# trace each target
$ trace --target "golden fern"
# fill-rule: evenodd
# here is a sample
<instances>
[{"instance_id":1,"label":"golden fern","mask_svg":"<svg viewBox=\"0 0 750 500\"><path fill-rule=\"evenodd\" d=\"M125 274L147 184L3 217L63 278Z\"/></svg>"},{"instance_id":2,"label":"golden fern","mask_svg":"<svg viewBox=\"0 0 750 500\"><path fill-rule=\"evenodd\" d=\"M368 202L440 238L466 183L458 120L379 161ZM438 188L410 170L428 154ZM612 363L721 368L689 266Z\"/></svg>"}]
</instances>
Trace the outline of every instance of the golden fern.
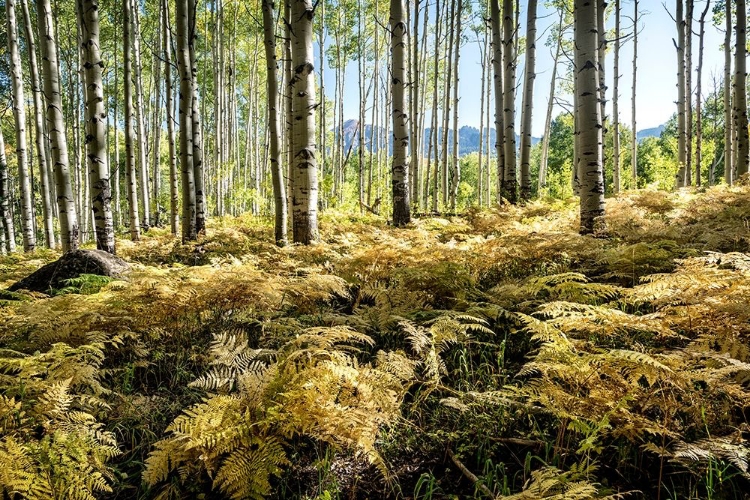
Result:
<instances>
[{"instance_id":1,"label":"golden fern","mask_svg":"<svg viewBox=\"0 0 750 500\"><path fill-rule=\"evenodd\" d=\"M378 354L376 364L359 362L360 346L371 346L373 340L347 326L305 329L275 353L250 349L246 340L235 334L215 334L211 347L212 368L192 385L214 392L221 392L186 410L169 425L166 438L158 442L146 462L144 481L151 485L163 485L162 493L173 487L165 484L173 473L183 482L204 470L213 480L213 487L233 498L260 498L271 493L271 477L279 475L288 463L285 449L292 438L301 435L363 453L378 465L383 466L374 444L380 428L396 417L405 391L412 378L409 362L395 354Z\"/></svg>"}]
</instances>

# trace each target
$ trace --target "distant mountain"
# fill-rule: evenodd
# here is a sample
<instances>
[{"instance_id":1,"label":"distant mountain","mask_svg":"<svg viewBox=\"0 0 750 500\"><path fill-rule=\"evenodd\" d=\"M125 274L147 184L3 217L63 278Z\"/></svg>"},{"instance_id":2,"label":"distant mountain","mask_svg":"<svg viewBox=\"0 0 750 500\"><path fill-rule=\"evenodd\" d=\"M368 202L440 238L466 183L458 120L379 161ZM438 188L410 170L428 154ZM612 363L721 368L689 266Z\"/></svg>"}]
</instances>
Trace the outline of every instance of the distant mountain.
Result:
<instances>
[{"instance_id":1,"label":"distant mountain","mask_svg":"<svg viewBox=\"0 0 750 500\"><path fill-rule=\"evenodd\" d=\"M641 130L637 132L637 138L639 141L644 139L648 137L660 137L662 133L666 128L665 124L662 124L657 127L650 128Z\"/></svg>"},{"instance_id":2,"label":"distant mountain","mask_svg":"<svg viewBox=\"0 0 750 500\"><path fill-rule=\"evenodd\" d=\"M464 126L459 129L459 155L462 156L479 151L479 129L471 126ZM358 147L358 121L352 119L344 122L344 148L347 152L351 145L352 151L356 151ZM370 151L370 139L373 133L373 127L370 125L365 125L364 138L365 136L365 150ZM431 128L427 128L424 133L424 154L427 155L429 148L429 142ZM453 129L448 129L448 151L452 153L453 149ZM494 129L489 129L490 137L490 147L494 147ZM438 127L438 143L442 145L443 133L443 129ZM392 150L392 137L388 137L388 151ZM540 138L532 137L532 145L537 143L541 140ZM520 147L520 139L518 135L516 137L518 147ZM378 127L381 134L384 132L384 128ZM483 140L488 130L484 129ZM377 147L372 150L377 152Z\"/></svg>"}]
</instances>

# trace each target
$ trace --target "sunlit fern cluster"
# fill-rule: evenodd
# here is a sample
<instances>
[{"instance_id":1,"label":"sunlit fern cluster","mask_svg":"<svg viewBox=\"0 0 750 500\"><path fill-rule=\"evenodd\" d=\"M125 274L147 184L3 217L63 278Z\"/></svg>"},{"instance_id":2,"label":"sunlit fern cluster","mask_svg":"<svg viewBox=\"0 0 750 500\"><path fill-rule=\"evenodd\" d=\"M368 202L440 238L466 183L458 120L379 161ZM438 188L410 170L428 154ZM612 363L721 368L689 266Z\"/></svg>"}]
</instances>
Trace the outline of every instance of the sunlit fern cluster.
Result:
<instances>
[{"instance_id":1,"label":"sunlit fern cluster","mask_svg":"<svg viewBox=\"0 0 750 500\"><path fill-rule=\"evenodd\" d=\"M207 238L185 247L163 230L150 231L138 245L122 242L121 253L136 263L126 279L109 282L93 295L68 294L49 298L23 293L0 302L2 355L2 458L9 466L0 471L0 485L29 498L68 497L65 488L75 484L81 498L101 497L118 485L109 467L118 467L117 446L101 423L122 432L122 418L148 435L138 456L120 442L133 473L121 489L141 487L140 464L151 449L144 478L160 498L211 497L262 498L295 471L293 462L311 441L342 454L365 456L390 478L393 453L412 454L408 460L439 460L448 448L510 463L505 494L508 498L619 498L608 486L612 469L628 457L663 468L674 478L689 477L691 487L678 487L675 495L695 498L708 488L703 478L719 469L724 479L747 477L750 356L750 260L745 254L721 252L745 249L748 229L739 214L750 209L750 190L743 186L672 195L643 191L608 200L610 240L577 236L574 204L540 202L472 211L464 217L424 219L398 231L378 219L331 213L322 225L324 241L315 246L276 248L266 225L248 217L212 221ZM0 277L7 282L52 257L42 255L0 257ZM505 452L506 438L519 439L550 463L525 466L519 450ZM140 401L164 414L141 416L126 407ZM622 482L656 475L647 469ZM497 436L478 436L477 430L497 429ZM480 472L480 458L466 465ZM383 442L397 435L398 446ZM173 396L173 405L158 403Z\"/></svg>"},{"instance_id":2,"label":"sunlit fern cluster","mask_svg":"<svg viewBox=\"0 0 750 500\"><path fill-rule=\"evenodd\" d=\"M107 462L120 453L114 435L104 429L104 425L96 418L110 407L103 398L107 391L100 383L101 369L105 346L101 343L88 344L76 348L57 342L46 352L29 355L7 349L0 351L0 470L0 490L9 497L16 495L29 499L67 498L74 499L93 499L104 493L111 492L114 475Z\"/></svg>"},{"instance_id":3,"label":"sunlit fern cluster","mask_svg":"<svg viewBox=\"0 0 750 500\"><path fill-rule=\"evenodd\" d=\"M208 397L179 416L167 429L168 437L158 443L148 460L144 478L149 484L162 486L160 498L181 497L180 482L190 486L203 471L211 478L213 487L231 498L261 498L270 493L270 477L280 475L282 467L289 464L286 452L289 440L303 436L362 453L375 463L383 466L375 444L380 427L396 419L403 395L413 377L413 361L396 353L381 353L371 362L359 362L360 347L372 347L371 338L345 327L307 329L277 351L249 348L247 340L232 334L216 334L211 347L212 369L191 384L208 392ZM173 472L177 475L174 481L168 480Z\"/></svg>"}]
</instances>

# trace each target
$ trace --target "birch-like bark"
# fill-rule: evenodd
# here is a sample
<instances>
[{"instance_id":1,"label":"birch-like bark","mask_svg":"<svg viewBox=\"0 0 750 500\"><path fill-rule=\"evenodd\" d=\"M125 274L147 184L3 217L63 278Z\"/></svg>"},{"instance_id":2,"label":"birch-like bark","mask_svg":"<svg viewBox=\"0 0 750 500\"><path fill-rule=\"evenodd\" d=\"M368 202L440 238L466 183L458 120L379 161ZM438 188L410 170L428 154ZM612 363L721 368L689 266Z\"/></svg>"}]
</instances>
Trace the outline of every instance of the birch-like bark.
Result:
<instances>
[{"instance_id":1,"label":"birch-like bark","mask_svg":"<svg viewBox=\"0 0 750 500\"><path fill-rule=\"evenodd\" d=\"M1 126L0 128L0 223L2 234L4 241L4 249L9 253L15 252L16 248L14 224L10 209L10 195L9 178L4 139Z\"/></svg>"},{"instance_id":2,"label":"birch-like bark","mask_svg":"<svg viewBox=\"0 0 750 500\"><path fill-rule=\"evenodd\" d=\"M695 182L696 186L701 186L702 182L702 174L701 170L702 156L702 77L704 46L705 24L705 19L712 1L707 0L699 21L699 44L697 74L696 97L696 145L695 168Z\"/></svg>"},{"instance_id":3,"label":"birch-like bark","mask_svg":"<svg viewBox=\"0 0 750 500\"><path fill-rule=\"evenodd\" d=\"M274 195L275 241L278 246L285 246L287 242L287 213L286 195L283 180L283 169L281 159L281 150L279 138L280 124L278 109L279 102L278 87L278 77L275 32L275 25L273 13L273 0L263 0L262 7L265 51L267 68L268 118L269 142L269 156Z\"/></svg>"},{"instance_id":4,"label":"birch-like bark","mask_svg":"<svg viewBox=\"0 0 750 500\"><path fill-rule=\"evenodd\" d=\"M196 195L194 177L193 116L193 81L192 68L189 45L189 0L177 0L175 14L176 46L176 56L180 81L179 98L180 160L182 200L182 242L192 241L197 238L196 217Z\"/></svg>"},{"instance_id":5,"label":"birch-like bark","mask_svg":"<svg viewBox=\"0 0 750 500\"><path fill-rule=\"evenodd\" d=\"M393 137L392 180L393 224L398 227L408 224L411 218L410 209L409 169L408 149L409 145L408 111L405 88L407 71L406 66L406 55L408 36L408 26L406 22L403 0L390 0L390 17L389 22L391 38L391 78L392 100Z\"/></svg>"},{"instance_id":6,"label":"birch-like bark","mask_svg":"<svg viewBox=\"0 0 750 500\"><path fill-rule=\"evenodd\" d=\"M112 195L111 191L107 147L107 128L106 124L107 114L105 106L102 78L103 62L100 51L99 24L99 0L77 0L77 9L81 28L84 77L85 85L85 108L86 154L89 176L89 186L96 239L97 249L115 254L115 243L111 204Z\"/></svg>"},{"instance_id":7,"label":"birch-like bark","mask_svg":"<svg viewBox=\"0 0 750 500\"><path fill-rule=\"evenodd\" d=\"M677 189L685 186L685 175L687 150L686 104L686 85L684 44L685 38L685 23L683 11L683 6L684 0L676 0L676 14L677 42L675 43L677 56L677 84L678 90L677 113L678 157L678 169L675 179L675 185Z\"/></svg>"},{"instance_id":8,"label":"birch-like bark","mask_svg":"<svg viewBox=\"0 0 750 500\"><path fill-rule=\"evenodd\" d=\"M163 17L162 12L163 7L160 0L159 0L157 9L158 15L158 26L154 42L155 44L155 51L153 59L153 95L152 124L151 128L152 140L151 157L152 163L152 185L150 190L151 198L151 211L153 224L158 227L161 223L160 218L159 195L161 187L160 164L161 126L162 122L161 115L161 87L162 83L161 74L161 52L162 34L167 30L167 26L162 24Z\"/></svg>"},{"instance_id":9,"label":"birch-like bark","mask_svg":"<svg viewBox=\"0 0 750 500\"><path fill-rule=\"evenodd\" d=\"M598 89L599 93L600 115L602 124L602 167L606 168L606 159L605 138L607 132L606 123L606 91L607 89L605 75L605 60L607 45L605 22L605 18L607 3L605 0L598 0L597 7L598 58L599 72L599 85Z\"/></svg>"},{"instance_id":10,"label":"birch-like bark","mask_svg":"<svg viewBox=\"0 0 750 500\"><path fill-rule=\"evenodd\" d=\"M639 29L638 24L638 0L634 0L633 29L633 48L632 71L631 115L631 129L632 133L631 150L631 172L633 188L637 190L637 183L638 175L637 171L638 161L637 120L636 112L637 108L636 104L637 74L638 34Z\"/></svg>"},{"instance_id":11,"label":"birch-like bark","mask_svg":"<svg viewBox=\"0 0 750 500\"><path fill-rule=\"evenodd\" d=\"M119 42L117 38L117 23L114 27L113 54L114 83L113 102L113 120L114 156L113 167L110 174L113 179L113 223L116 234L122 225L122 212L120 192L120 179L121 175L120 168L120 153L119 142L118 119L118 109L119 93L117 49L116 47Z\"/></svg>"},{"instance_id":12,"label":"birch-like bark","mask_svg":"<svg viewBox=\"0 0 750 500\"><path fill-rule=\"evenodd\" d=\"M440 0L436 0L435 8L437 20L436 25L435 43L433 64L434 68L433 81L433 99L431 129L431 135L433 139L434 169L433 173L432 194L432 212L437 214L439 201L439 163L438 140L438 122L439 82L439 50L442 33L441 11Z\"/></svg>"},{"instance_id":13,"label":"birch-like bark","mask_svg":"<svg viewBox=\"0 0 750 500\"><path fill-rule=\"evenodd\" d=\"M484 188L484 166L483 162L484 142L484 132L485 92L485 83L487 70L486 57L486 51L489 50L487 36L487 31L485 29L483 45L480 44L481 66L480 103L479 138L478 161L478 198L477 203L480 207L483 206Z\"/></svg>"},{"instance_id":14,"label":"birch-like bark","mask_svg":"<svg viewBox=\"0 0 750 500\"><path fill-rule=\"evenodd\" d=\"M51 159L53 165L60 224L62 250L65 252L77 250L79 245L79 231L78 220L75 208L75 200L70 175L65 120L63 114L60 83L58 56L52 9L49 0L38 0L37 5L37 10L39 37L41 41L42 67L44 91L47 103L46 114L47 129L49 134Z\"/></svg>"},{"instance_id":15,"label":"birch-like bark","mask_svg":"<svg viewBox=\"0 0 750 500\"><path fill-rule=\"evenodd\" d=\"M202 125L202 117L199 105L197 56L195 46L197 23L196 16L196 0L188 0L188 29L187 36L190 64L190 70L192 77L191 91L192 95L192 129L193 139L192 143L193 151L193 171L195 206L195 227L197 234L205 233L206 204L204 183L204 143Z\"/></svg>"},{"instance_id":16,"label":"birch-like bark","mask_svg":"<svg viewBox=\"0 0 750 500\"><path fill-rule=\"evenodd\" d=\"M453 66L451 63L451 51L454 45L455 29L455 9L457 0L448 0L450 3L450 9L449 40L445 48L445 65L447 68L447 74L443 85L444 89L443 123L442 138L442 158L441 181L441 197L444 211L447 208L449 195L448 175L449 169L449 151L448 147L450 122L450 115L452 102L451 97L451 86L453 82Z\"/></svg>"},{"instance_id":17,"label":"birch-like bark","mask_svg":"<svg viewBox=\"0 0 750 500\"><path fill-rule=\"evenodd\" d=\"M599 85L598 74L599 68L598 57L597 4L590 0L574 0L574 14L576 26L575 35L575 64L578 75L575 91L578 97L576 112L579 118L579 139L582 177L581 181L580 226L580 234L589 234L603 229L604 201L604 192L601 142L602 138L601 108L597 100L597 90Z\"/></svg>"},{"instance_id":18,"label":"birch-like bark","mask_svg":"<svg viewBox=\"0 0 750 500\"><path fill-rule=\"evenodd\" d=\"M30 252L36 248L36 239L34 229L33 202L33 194L27 158L26 117L22 70L18 40L18 35L16 17L16 0L5 0L8 49L10 56L10 74L13 114L15 123L16 141L16 150L18 173L18 182L20 190L21 204L21 224L24 252Z\"/></svg>"},{"instance_id":19,"label":"birch-like bark","mask_svg":"<svg viewBox=\"0 0 750 500\"><path fill-rule=\"evenodd\" d=\"M521 156L520 162L521 180L521 199L527 202L531 197L531 170L530 166L531 158L532 121L533 99L535 77L536 47L536 22L537 0L529 0L527 12L526 45L526 56L524 86L521 126L521 144L520 148Z\"/></svg>"},{"instance_id":20,"label":"birch-like bark","mask_svg":"<svg viewBox=\"0 0 750 500\"><path fill-rule=\"evenodd\" d=\"M497 197L499 202L505 196L504 189L504 173L505 169L504 148L504 138L505 132L504 128L503 105L503 48L501 26L501 18L498 0L490 0L490 13L492 37L492 41L491 45L493 54L492 60L495 101L495 120L496 140L495 144L497 165Z\"/></svg>"},{"instance_id":21,"label":"birch-like bark","mask_svg":"<svg viewBox=\"0 0 750 500\"><path fill-rule=\"evenodd\" d=\"M725 64L724 73L724 99L725 121L725 148L724 163L725 169L724 176L727 184L732 185L734 180L734 170L733 153L734 149L733 116L733 99L731 93L731 59L732 61L731 48L732 18L732 2L725 0L725 17L726 23L724 45Z\"/></svg>"},{"instance_id":22,"label":"birch-like bark","mask_svg":"<svg viewBox=\"0 0 750 500\"><path fill-rule=\"evenodd\" d=\"M615 28L614 39L615 43L614 48L613 65L613 90L612 101L613 105L612 112L613 134L613 193L618 194L621 189L620 140L619 117L619 63L620 41L620 0L615 0Z\"/></svg>"},{"instance_id":23,"label":"birch-like bark","mask_svg":"<svg viewBox=\"0 0 750 500\"><path fill-rule=\"evenodd\" d=\"M165 74L166 112L168 145L169 149L170 195L170 225L171 233L176 235L179 227L179 180L177 164L174 123L174 92L172 84L172 42L171 27L169 12L169 0L162 0L163 4L162 11L164 29L162 34L163 40L162 39Z\"/></svg>"},{"instance_id":24,"label":"birch-like bark","mask_svg":"<svg viewBox=\"0 0 750 500\"><path fill-rule=\"evenodd\" d=\"M692 166L693 122L692 91L692 24L694 9L694 0L686 0L685 37L685 101L686 137L685 186L692 186Z\"/></svg>"},{"instance_id":25,"label":"birch-like bark","mask_svg":"<svg viewBox=\"0 0 750 500\"><path fill-rule=\"evenodd\" d=\"M133 241L138 241L140 237L140 228L137 181L137 174L134 145L135 135L133 123L134 110L133 103L132 62L132 44L130 31L132 27L130 19L131 11L131 4L129 0L124 0L123 5L123 67L124 89L124 129L126 180L127 198L129 209L130 236Z\"/></svg>"},{"instance_id":26,"label":"birch-like bark","mask_svg":"<svg viewBox=\"0 0 750 500\"><path fill-rule=\"evenodd\" d=\"M503 61L504 65L503 84L503 92L504 136L504 167L503 188L505 197L512 203L516 203L517 197L516 150L515 105L516 60L514 35L516 28L514 21L514 11L513 0L503 0Z\"/></svg>"},{"instance_id":27,"label":"birch-like bark","mask_svg":"<svg viewBox=\"0 0 750 500\"><path fill-rule=\"evenodd\" d=\"M735 136L737 137L736 152L736 171L737 177L747 174L750 160L750 139L748 135L748 118L747 105L746 82L747 73L746 69L747 41L746 0L736 0L736 8L735 51L734 92Z\"/></svg>"},{"instance_id":28,"label":"birch-like bark","mask_svg":"<svg viewBox=\"0 0 750 500\"><path fill-rule=\"evenodd\" d=\"M53 213L49 187L49 161L46 144L44 128L44 116L41 85L37 58L35 38L27 2L26 0L20 0L24 21L27 49L29 57L29 65L31 81L31 89L33 96L35 133L37 158L39 169L40 192L42 203L45 241L48 248L55 248L55 239L53 219Z\"/></svg>"},{"instance_id":29,"label":"birch-like bark","mask_svg":"<svg viewBox=\"0 0 750 500\"><path fill-rule=\"evenodd\" d=\"M411 72L412 76L409 88L410 90L410 101L411 111L410 115L411 127L410 135L412 140L410 144L411 148L410 153L411 160L410 169L410 175L411 201L417 209L420 202L420 179L422 174L420 166L420 161L422 154L421 143L422 135L419 130L420 118L420 110L419 106L420 92L419 51L419 32L420 0L414 0L414 12L412 40Z\"/></svg>"},{"instance_id":30,"label":"birch-like bark","mask_svg":"<svg viewBox=\"0 0 750 500\"><path fill-rule=\"evenodd\" d=\"M293 160L294 164L293 191L292 201L293 209L293 239L295 243L309 244L318 240L318 185L315 137L315 100L314 77L314 59L312 41L312 22L314 11L312 0L292 0L291 11L292 53L292 68L293 74L291 84L294 117L292 128L294 150Z\"/></svg>"},{"instance_id":31,"label":"birch-like bark","mask_svg":"<svg viewBox=\"0 0 750 500\"><path fill-rule=\"evenodd\" d=\"M135 94L135 107L136 129L138 148L138 160L140 179L140 190L142 207L143 227L146 231L151 224L149 177L147 155L147 140L145 126L145 112L141 55L140 41L141 37L140 25L139 4L136 0L124 0L130 2L130 14L132 45L132 62L134 74Z\"/></svg>"},{"instance_id":32,"label":"birch-like bark","mask_svg":"<svg viewBox=\"0 0 750 500\"><path fill-rule=\"evenodd\" d=\"M458 124L459 112L459 68L461 37L462 14L463 0L457 0L456 21L456 36L454 46L454 58L453 69L454 73L453 88L453 128L452 161L450 175L450 204L452 213L456 211L456 199L458 195L458 188L461 178L461 171L459 161L459 128Z\"/></svg>"}]
</instances>

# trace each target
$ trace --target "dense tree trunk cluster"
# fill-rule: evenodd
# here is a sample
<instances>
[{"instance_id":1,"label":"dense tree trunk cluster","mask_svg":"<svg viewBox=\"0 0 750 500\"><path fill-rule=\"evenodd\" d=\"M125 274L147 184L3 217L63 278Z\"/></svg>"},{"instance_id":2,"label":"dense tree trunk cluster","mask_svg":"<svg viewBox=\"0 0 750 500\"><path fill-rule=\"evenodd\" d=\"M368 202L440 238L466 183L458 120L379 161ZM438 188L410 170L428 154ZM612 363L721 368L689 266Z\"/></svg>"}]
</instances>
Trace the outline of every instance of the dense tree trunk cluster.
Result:
<instances>
[{"instance_id":1,"label":"dense tree trunk cluster","mask_svg":"<svg viewBox=\"0 0 750 500\"><path fill-rule=\"evenodd\" d=\"M6 121L7 158L0 173L0 201L4 252L19 246L28 252L40 245L71 251L84 241L113 254L117 235L139 240L151 227L164 225L190 243L206 233L206 215L274 214L274 242L309 244L319 240L318 215L322 209L356 207L361 211L390 216L395 226L405 225L420 211L457 213L472 204L525 203L537 196L575 194L581 198L581 232L596 232L604 211L603 195L645 185L651 175L640 157L637 130L638 42L643 25L640 2L589 0L538 6L555 15L537 16L538 1L491 0L480 4L468 0L398 1L264 0L256 7L218 0L80 0L54 8L49 0L9 0L5 1L10 109ZM674 45L677 58L676 155L670 171L678 188L714 181L714 168L722 163L727 184L747 173L750 162L746 85L746 2L714 3L713 22L724 29L725 76L712 95L705 95L704 40L711 0L676 0L667 7L674 20ZM465 50L478 50L481 76L472 95L464 96ZM469 101L479 109L477 156L466 156L466 142L477 140L460 125ZM563 166L552 137L566 114L570 116L572 141ZM346 120L344 103L348 100L347 67L356 58L357 118ZM551 75L546 106L534 106L536 73ZM624 72L631 72L630 121L622 117ZM550 69L536 67L543 35L553 61ZM541 144L537 147L533 138L534 111L544 114ZM632 68L621 60L623 47L632 42ZM612 70L610 97L605 74Z\"/></svg>"}]
</instances>

